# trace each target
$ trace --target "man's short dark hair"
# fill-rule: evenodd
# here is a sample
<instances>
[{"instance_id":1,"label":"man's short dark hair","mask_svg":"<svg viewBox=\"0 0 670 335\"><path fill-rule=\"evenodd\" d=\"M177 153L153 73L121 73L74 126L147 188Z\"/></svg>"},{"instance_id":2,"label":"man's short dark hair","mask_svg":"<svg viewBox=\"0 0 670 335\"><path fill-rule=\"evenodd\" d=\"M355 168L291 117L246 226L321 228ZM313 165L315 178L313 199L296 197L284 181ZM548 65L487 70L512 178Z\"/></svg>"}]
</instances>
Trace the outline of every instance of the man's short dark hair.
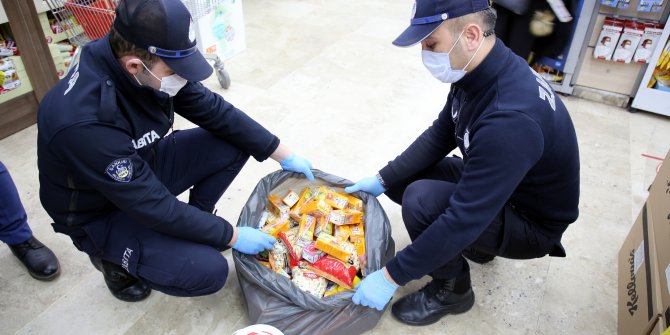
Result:
<instances>
[{"instance_id":1,"label":"man's short dark hair","mask_svg":"<svg viewBox=\"0 0 670 335\"><path fill-rule=\"evenodd\" d=\"M109 39L111 47L117 59L127 56L131 55L137 57L144 62L147 67L150 67L158 61L161 58L150 53L146 50L135 45L129 42L124 38L112 27L109 33Z\"/></svg>"},{"instance_id":2,"label":"man's short dark hair","mask_svg":"<svg viewBox=\"0 0 670 335\"><path fill-rule=\"evenodd\" d=\"M494 33L497 17L497 13L495 9L491 7L487 8L487 9L453 19L450 26L452 32L456 35L460 34L467 24L472 23L476 23L480 24L485 36L490 36L496 34Z\"/></svg>"}]
</instances>

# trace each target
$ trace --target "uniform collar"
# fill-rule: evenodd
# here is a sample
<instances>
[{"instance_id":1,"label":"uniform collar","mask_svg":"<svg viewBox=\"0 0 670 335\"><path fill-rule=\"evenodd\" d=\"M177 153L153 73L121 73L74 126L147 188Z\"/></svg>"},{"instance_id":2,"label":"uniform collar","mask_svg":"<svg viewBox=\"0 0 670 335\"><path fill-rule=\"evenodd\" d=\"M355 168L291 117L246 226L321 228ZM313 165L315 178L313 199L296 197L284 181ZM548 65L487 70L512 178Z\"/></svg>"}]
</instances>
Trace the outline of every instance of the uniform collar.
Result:
<instances>
[{"instance_id":1,"label":"uniform collar","mask_svg":"<svg viewBox=\"0 0 670 335\"><path fill-rule=\"evenodd\" d=\"M510 57L510 50L506 48L502 42L496 38L494 46L485 58L474 70L467 72L464 77L453 85L465 91L466 93L479 91L489 86L502 70L504 65L508 63L508 57Z\"/></svg>"},{"instance_id":2,"label":"uniform collar","mask_svg":"<svg viewBox=\"0 0 670 335\"><path fill-rule=\"evenodd\" d=\"M117 89L122 91L125 94L150 94L155 95L155 90L151 88L139 86L133 77L131 76L124 70L114 54L109 41L109 35L105 35L105 36L95 41L89 43L85 48L88 48L94 58L102 65L103 75L108 75L112 80L116 86Z\"/></svg>"}]
</instances>

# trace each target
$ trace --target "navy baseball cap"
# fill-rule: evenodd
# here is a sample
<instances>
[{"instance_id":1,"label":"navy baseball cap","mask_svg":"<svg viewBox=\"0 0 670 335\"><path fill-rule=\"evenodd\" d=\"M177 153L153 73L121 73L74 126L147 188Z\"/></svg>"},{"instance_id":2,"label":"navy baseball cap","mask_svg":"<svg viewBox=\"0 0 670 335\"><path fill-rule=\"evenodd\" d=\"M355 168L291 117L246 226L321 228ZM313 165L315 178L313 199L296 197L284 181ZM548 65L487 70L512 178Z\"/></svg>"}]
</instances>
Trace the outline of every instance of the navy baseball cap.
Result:
<instances>
[{"instance_id":1,"label":"navy baseball cap","mask_svg":"<svg viewBox=\"0 0 670 335\"><path fill-rule=\"evenodd\" d=\"M416 0L414 5L412 17L410 21L410 26L403 31L393 42L394 45L402 47L408 47L420 42L434 32L440 25L444 21L487 9L491 6L489 0Z\"/></svg>"},{"instance_id":2,"label":"navy baseball cap","mask_svg":"<svg viewBox=\"0 0 670 335\"><path fill-rule=\"evenodd\" d=\"M201 81L207 78L212 74L213 70L207 61L197 48L195 35L194 24L189 11L180 0L121 0L116 8L116 16L113 26L124 39L138 46L159 57L178 75L190 81Z\"/></svg>"}]
</instances>

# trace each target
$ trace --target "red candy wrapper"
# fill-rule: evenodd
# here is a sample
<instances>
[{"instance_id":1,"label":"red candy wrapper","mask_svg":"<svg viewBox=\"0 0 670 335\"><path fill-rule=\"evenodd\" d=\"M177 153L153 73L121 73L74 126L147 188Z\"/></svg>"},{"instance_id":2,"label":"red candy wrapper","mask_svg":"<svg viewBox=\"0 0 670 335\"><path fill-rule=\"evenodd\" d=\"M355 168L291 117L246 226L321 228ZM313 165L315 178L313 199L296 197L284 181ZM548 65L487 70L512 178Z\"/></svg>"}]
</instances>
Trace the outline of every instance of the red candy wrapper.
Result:
<instances>
[{"instance_id":1,"label":"red candy wrapper","mask_svg":"<svg viewBox=\"0 0 670 335\"><path fill-rule=\"evenodd\" d=\"M355 267L335 258L329 257L324 257L312 264L307 264L306 268L325 278L336 283L341 286L348 289L352 289L352 284L356 275L357 271Z\"/></svg>"}]
</instances>

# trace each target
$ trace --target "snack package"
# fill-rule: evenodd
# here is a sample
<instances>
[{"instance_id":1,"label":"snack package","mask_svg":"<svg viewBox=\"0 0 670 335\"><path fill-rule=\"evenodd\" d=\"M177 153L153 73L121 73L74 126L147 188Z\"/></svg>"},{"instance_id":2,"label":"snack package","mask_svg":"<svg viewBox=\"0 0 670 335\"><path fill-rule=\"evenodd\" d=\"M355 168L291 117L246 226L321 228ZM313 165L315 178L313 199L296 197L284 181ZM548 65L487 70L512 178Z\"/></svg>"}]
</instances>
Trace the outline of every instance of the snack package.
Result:
<instances>
[{"instance_id":1,"label":"snack package","mask_svg":"<svg viewBox=\"0 0 670 335\"><path fill-rule=\"evenodd\" d=\"M649 60L655 49L664 28L664 24L660 23L648 22L645 25L644 32L636 49L636 51L633 57L633 61L637 63L648 63Z\"/></svg>"},{"instance_id":2,"label":"snack package","mask_svg":"<svg viewBox=\"0 0 670 335\"><path fill-rule=\"evenodd\" d=\"M271 194L268 198L271 205L276 214L281 217L282 216L287 216L289 215L290 207L284 204L282 200L277 195Z\"/></svg>"},{"instance_id":3,"label":"snack package","mask_svg":"<svg viewBox=\"0 0 670 335\"><path fill-rule=\"evenodd\" d=\"M268 222L261 230L264 232L269 234L276 238L280 232L287 231L290 227L290 221L288 215L286 215L281 217L277 217L273 220Z\"/></svg>"},{"instance_id":4,"label":"snack package","mask_svg":"<svg viewBox=\"0 0 670 335\"><path fill-rule=\"evenodd\" d=\"M282 241L278 240L274 245L272 249L268 253L269 262L272 270L276 272L289 278L290 280L290 277L286 271L290 269L289 264L288 254L288 250Z\"/></svg>"},{"instance_id":5,"label":"snack package","mask_svg":"<svg viewBox=\"0 0 670 335\"><path fill-rule=\"evenodd\" d=\"M362 200L355 197L347 194L346 196L348 200L348 204L347 204L346 208L361 211L363 211L363 202Z\"/></svg>"},{"instance_id":6,"label":"snack package","mask_svg":"<svg viewBox=\"0 0 670 335\"><path fill-rule=\"evenodd\" d=\"M352 225L338 225L334 226L334 232L333 236L334 236L339 239L339 240L344 241L348 240L351 234L352 230Z\"/></svg>"},{"instance_id":7,"label":"snack package","mask_svg":"<svg viewBox=\"0 0 670 335\"><path fill-rule=\"evenodd\" d=\"M606 60L610 60L611 58L624 26L624 21L613 17L606 17L603 24L601 32L596 43L593 56L597 59Z\"/></svg>"},{"instance_id":8,"label":"snack package","mask_svg":"<svg viewBox=\"0 0 670 335\"><path fill-rule=\"evenodd\" d=\"M345 292L352 289L349 289L339 285L332 285L334 286L327 287L326 291L324 293L324 297L326 297L335 294ZM352 284L352 288L357 286L361 281L360 277L356 276L353 281Z\"/></svg>"},{"instance_id":9,"label":"snack package","mask_svg":"<svg viewBox=\"0 0 670 335\"><path fill-rule=\"evenodd\" d=\"M323 232L323 234L332 235L333 231L333 225L328 221L330 220L326 217L318 217L317 219L317 223L315 227L314 236L321 236Z\"/></svg>"},{"instance_id":10,"label":"snack package","mask_svg":"<svg viewBox=\"0 0 670 335\"><path fill-rule=\"evenodd\" d=\"M289 190L288 194L282 199L283 203L287 205L290 209L291 208L298 202L300 198L293 190Z\"/></svg>"},{"instance_id":11,"label":"snack package","mask_svg":"<svg viewBox=\"0 0 670 335\"><path fill-rule=\"evenodd\" d=\"M360 260L360 258L365 256L365 238L364 223L358 223L360 224L353 225L351 231L350 237L350 241L353 243ZM366 262L362 261L360 262L363 264Z\"/></svg>"},{"instance_id":12,"label":"snack package","mask_svg":"<svg viewBox=\"0 0 670 335\"><path fill-rule=\"evenodd\" d=\"M287 249L289 255L289 259L290 267L292 268L298 265L299 261L302 257L303 249L305 244L298 243L298 231L297 227L284 232L280 232L278 235L279 239L283 242Z\"/></svg>"},{"instance_id":13,"label":"snack package","mask_svg":"<svg viewBox=\"0 0 670 335\"><path fill-rule=\"evenodd\" d=\"M325 252L329 255L336 258L353 265L358 262L357 257L354 246L350 242L346 241L341 241L334 236L325 234L321 234L317 239L315 245L316 248Z\"/></svg>"},{"instance_id":14,"label":"snack package","mask_svg":"<svg viewBox=\"0 0 670 335\"><path fill-rule=\"evenodd\" d=\"M326 253L321 250L315 248L315 242L311 241L308 245L303 248L302 258L311 263L313 263L324 257L325 257Z\"/></svg>"},{"instance_id":15,"label":"snack package","mask_svg":"<svg viewBox=\"0 0 670 335\"><path fill-rule=\"evenodd\" d=\"M316 224L316 219L308 214L303 214L300 220L299 225L298 238L305 241L312 241L314 236L314 232Z\"/></svg>"},{"instance_id":16,"label":"snack package","mask_svg":"<svg viewBox=\"0 0 670 335\"><path fill-rule=\"evenodd\" d=\"M292 275L293 277L291 281L299 288L304 291L311 294L316 297L319 298L323 297L325 290L326 292L327 283L326 279L314 272L307 269L303 266L297 266L292 269Z\"/></svg>"},{"instance_id":17,"label":"snack package","mask_svg":"<svg viewBox=\"0 0 670 335\"><path fill-rule=\"evenodd\" d=\"M314 197L301 206L298 212L300 214L306 214L317 217L321 217L325 216L329 213L331 208L325 201L325 193L320 193Z\"/></svg>"},{"instance_id":18,"label":"snack package","mask_svg":"<svg viewBox=\"0 0 670 335\"><path fill-rule=\"evenodd\" d=\"M312 264L307 264L306 268L327 279L336 283L344 288L351 289L355 276L356 278L357 269L353 266L346 263L338 259L329 256L320 259Z\"/></svg>"},{"instance_id":19,"label":"snack package","mask_svg":"<svg viewBox=\"0 0 670 335\"><path fill-rule=\"evenodd\" d=\"M300 211L302 206L308 201L309 201L312 196L311 191L309 188L305 188L302 193L298 201L292 208L290 212L290 217L297 221L301 220L301 216Z\"/></svg>"},{"instance_id":20,"label":"snack package","mask_svg":"<svg viewBox=\"0 0 670 335\"><path fill-rule=\"evenodd\" d=\"M348 202L348 198L346 196L329 189L326 192L325 200L328 205L336 209L342 210L343 209L347 206Z\"/></svg>"},{"instance_id":21,"label":"snack package","mask_svg":"<svg viewBox=\"0 0 670 335\"><path fill-rule=\"evenodd\" d=\"M271 214L270 213L270 212L266 210L261 213L261 216L258 223L256 228L259 229L261 229L266 223Z\"/></svg>"},{"instance_id":22,"label":"snack package","mask_svg":"<svg viewBox=\"0 0 670 335\"><path fill-rule=\"evenodd\" d=\"M617 46L612 57L612 60L620 63L630 63L633 57L635 48L639 43L644 31L644 23L630 20L626 20L624 29Z\"/></svg>"},{"instance_id":23,"label":"snack package","mask_svg":"<svg viewBox=\"0 0 670 335\"><path fill-rule=\"evenodd\" d=\"M363 212L356 210L349 209L345 210L334 210L330 212L329 221L336 225L345 225L354 224L362 222Z\"/></svg>"}]
</instances>

